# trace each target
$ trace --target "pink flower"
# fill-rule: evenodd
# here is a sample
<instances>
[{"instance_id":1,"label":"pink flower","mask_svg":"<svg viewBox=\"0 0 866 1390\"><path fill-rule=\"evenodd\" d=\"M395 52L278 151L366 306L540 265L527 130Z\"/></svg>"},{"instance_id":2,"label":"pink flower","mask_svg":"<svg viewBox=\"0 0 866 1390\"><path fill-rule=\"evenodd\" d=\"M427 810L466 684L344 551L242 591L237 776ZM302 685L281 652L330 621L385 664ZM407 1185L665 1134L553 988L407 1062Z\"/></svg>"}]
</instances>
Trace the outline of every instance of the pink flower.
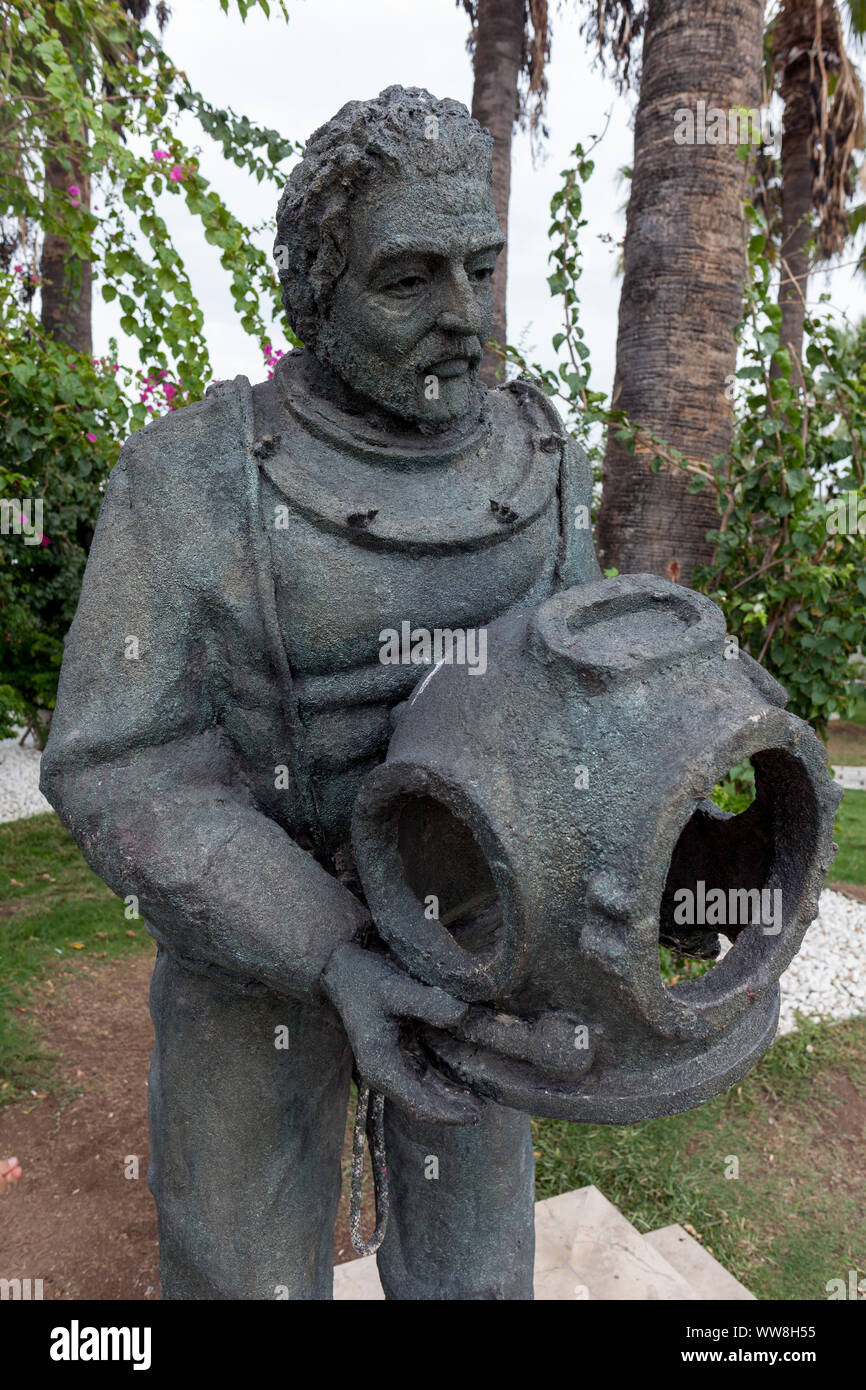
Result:
<instances>
[{"instance_id":1,"label":"pink flower","mask_svg":"<svg viewBox=\"0 0 866 1390\"><path fill-rule=\"evenodd\" d=\"M97 436L91 432L87 432L85 437L92 443L97 442Z\"/></svg>"},{"instance_id":2,"label":"pink flower","mask_svg":"<svg viewBox=\"0 0 866 1390\"><path fill-rule=\"evenodd\" d=\"M159 150L154 150L153 155L154 159L158 161L170 157L169 151Z\"/></svg>"},{"instance_id":3,"label":"pink flower","mask_svg":"<svg viewBox=\"0 0 866 1390\"><path fill-rule=\"evenodd\" d=\"M172 168L169 173L169 178L173 181L177 182L182 180L184 176L181 166L176 164Z\"/></svg>"},{"instance_id":4,"label":"pink flower","mask_svg":"<svg viewBox=\"0 0 866 1390\"><path fill-rule=\"evenodd\" d=\"M44 546L50 545L50 541L46 534L41 536L40 543L43 547Z\"/></svg>"},{"instance_id":5,"label":"pink flower","mask_svg":"<svg viewBox=\"0 0 866 1390\"><path fill-rule=\"evenodd\" d=\"M170 401L177 392L177 387L176 387L170 383L165 383L163 388L166 399Z\"/></svg>"}]
</instances>

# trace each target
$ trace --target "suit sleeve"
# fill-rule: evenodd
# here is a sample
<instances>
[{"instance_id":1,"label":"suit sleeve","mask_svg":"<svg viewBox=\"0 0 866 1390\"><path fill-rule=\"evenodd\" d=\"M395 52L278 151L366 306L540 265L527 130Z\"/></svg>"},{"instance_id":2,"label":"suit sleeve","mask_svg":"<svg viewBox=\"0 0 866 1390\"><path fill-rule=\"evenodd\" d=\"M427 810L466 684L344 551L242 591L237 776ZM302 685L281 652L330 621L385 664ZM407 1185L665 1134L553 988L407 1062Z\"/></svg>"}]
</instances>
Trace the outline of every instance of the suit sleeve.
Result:
<instances>
[{"instance_id":1,"label":"suit sleeve","mask_svg":"<svg viewBox=\"0 0 866 1390\"><path fill-rule=\"evenodd\" d=\"M78 609L67 639L56 708L42 765L42 788L93 869L120 896L136 895L139 912L172 948L299 997L319 996L322 972L335 946L359 936L367 917L360 903L254 803L220 719L226 684L221 659L220 586L232 585L241 603L256 604L254 584L239 581L250 569L241 543L245 522L210 516L207 496L183 480L183 468L164 468L159 460L180 434L163 428L167 421L149 427L128 441L110 477L86 570Z\"/></svg>"}]
</instances>

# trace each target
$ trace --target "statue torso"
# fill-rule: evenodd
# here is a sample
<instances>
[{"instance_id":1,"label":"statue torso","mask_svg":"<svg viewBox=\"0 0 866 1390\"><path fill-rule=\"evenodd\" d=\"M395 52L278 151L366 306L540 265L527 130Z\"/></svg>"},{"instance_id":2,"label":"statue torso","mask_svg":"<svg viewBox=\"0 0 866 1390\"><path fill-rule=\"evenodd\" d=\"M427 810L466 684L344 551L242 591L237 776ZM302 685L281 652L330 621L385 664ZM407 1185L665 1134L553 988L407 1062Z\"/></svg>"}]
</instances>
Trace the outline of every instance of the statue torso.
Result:
<instances>
[{"instance_id":1,"label":"statue torso","mask_svg":"<svg viewBox=\"0 0 866 1390\"><path fill-rule=\"evenodd\" d=\"M414 661L382 662L389 631L399 638L404 659L411 654L411 634L419 629L479 629L507 611L542 601L553 587L559 534L559 448L553 447L543 418L508 389L489 394L486 410L455 447L430 446L405 452L331 411L292 394L290 373L282 369L268 404L266 423L270 437L262 461L262 521L269 533L279 622L295 684L320 816L329 833L344 834L357 788L366 771L384 758L391 729L391 713L429 668Z\"/></svg>"}]
</instances>

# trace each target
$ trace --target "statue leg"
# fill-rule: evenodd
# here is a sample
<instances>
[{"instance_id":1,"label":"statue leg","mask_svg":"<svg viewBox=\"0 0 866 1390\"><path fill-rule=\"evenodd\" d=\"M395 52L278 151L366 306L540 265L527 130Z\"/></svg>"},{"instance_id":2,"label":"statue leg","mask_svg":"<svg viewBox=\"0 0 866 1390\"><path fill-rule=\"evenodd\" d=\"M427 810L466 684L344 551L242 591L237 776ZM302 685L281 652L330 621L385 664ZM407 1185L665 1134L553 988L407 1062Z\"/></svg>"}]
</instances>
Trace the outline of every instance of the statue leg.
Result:
<instances>
[{"instance_id":1,"label":"statue leg","mask_svg":"<svg viewBox=\"0 0 866 1390\"><path fill-rule=\"evenodd\" d=\"M192 972L160 949L151 986L151 1010L156 1034L149 1081L151 1157L148 1179L158 1207L162 1296L168 1299L328 1299L332 1298L333 1230L341 1186L341 1159L352 1058L348 1042L336 1016L325 1009L268 995L250 997L211 976Z\"/></svg>"},{"instance_id":2,"label":"statue leg","mask_svg":"<svg viewBox=\"0 0 866 1390\"><path fill-rule=\"evenodd\" d=\"M378 1267L386 1298L398 1300L531 1300L534 1256L534 1162L528 1116L488 1103L477 1126L455 1127L417 1122L398 1106L385 1102L386 1153L390 1177L391 1207L388 1229L378 1256Z\"/></svg>"}]
</instances>

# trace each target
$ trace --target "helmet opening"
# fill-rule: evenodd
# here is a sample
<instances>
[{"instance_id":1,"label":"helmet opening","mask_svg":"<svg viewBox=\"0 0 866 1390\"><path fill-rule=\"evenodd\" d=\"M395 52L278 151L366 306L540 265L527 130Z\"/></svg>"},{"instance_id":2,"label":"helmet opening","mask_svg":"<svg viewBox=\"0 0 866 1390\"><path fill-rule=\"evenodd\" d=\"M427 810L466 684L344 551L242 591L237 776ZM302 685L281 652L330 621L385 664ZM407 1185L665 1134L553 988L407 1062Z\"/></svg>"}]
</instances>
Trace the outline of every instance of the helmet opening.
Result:
<instances>
[{"instance_id":1,"label":"helmet opening","mask_svg":"<svg viewBox=\"0 0 866 1390\"><path fill-rule=\"evenodd\" d=\"M495 948L503 926L502 905L487 861L472 832L449 808L432 796L424 794L406 797L399 815L397 834L397 848L405 880L426 916L447 930L461 949L474 956L485 953Z\"/></svg>"}]
</instances>

